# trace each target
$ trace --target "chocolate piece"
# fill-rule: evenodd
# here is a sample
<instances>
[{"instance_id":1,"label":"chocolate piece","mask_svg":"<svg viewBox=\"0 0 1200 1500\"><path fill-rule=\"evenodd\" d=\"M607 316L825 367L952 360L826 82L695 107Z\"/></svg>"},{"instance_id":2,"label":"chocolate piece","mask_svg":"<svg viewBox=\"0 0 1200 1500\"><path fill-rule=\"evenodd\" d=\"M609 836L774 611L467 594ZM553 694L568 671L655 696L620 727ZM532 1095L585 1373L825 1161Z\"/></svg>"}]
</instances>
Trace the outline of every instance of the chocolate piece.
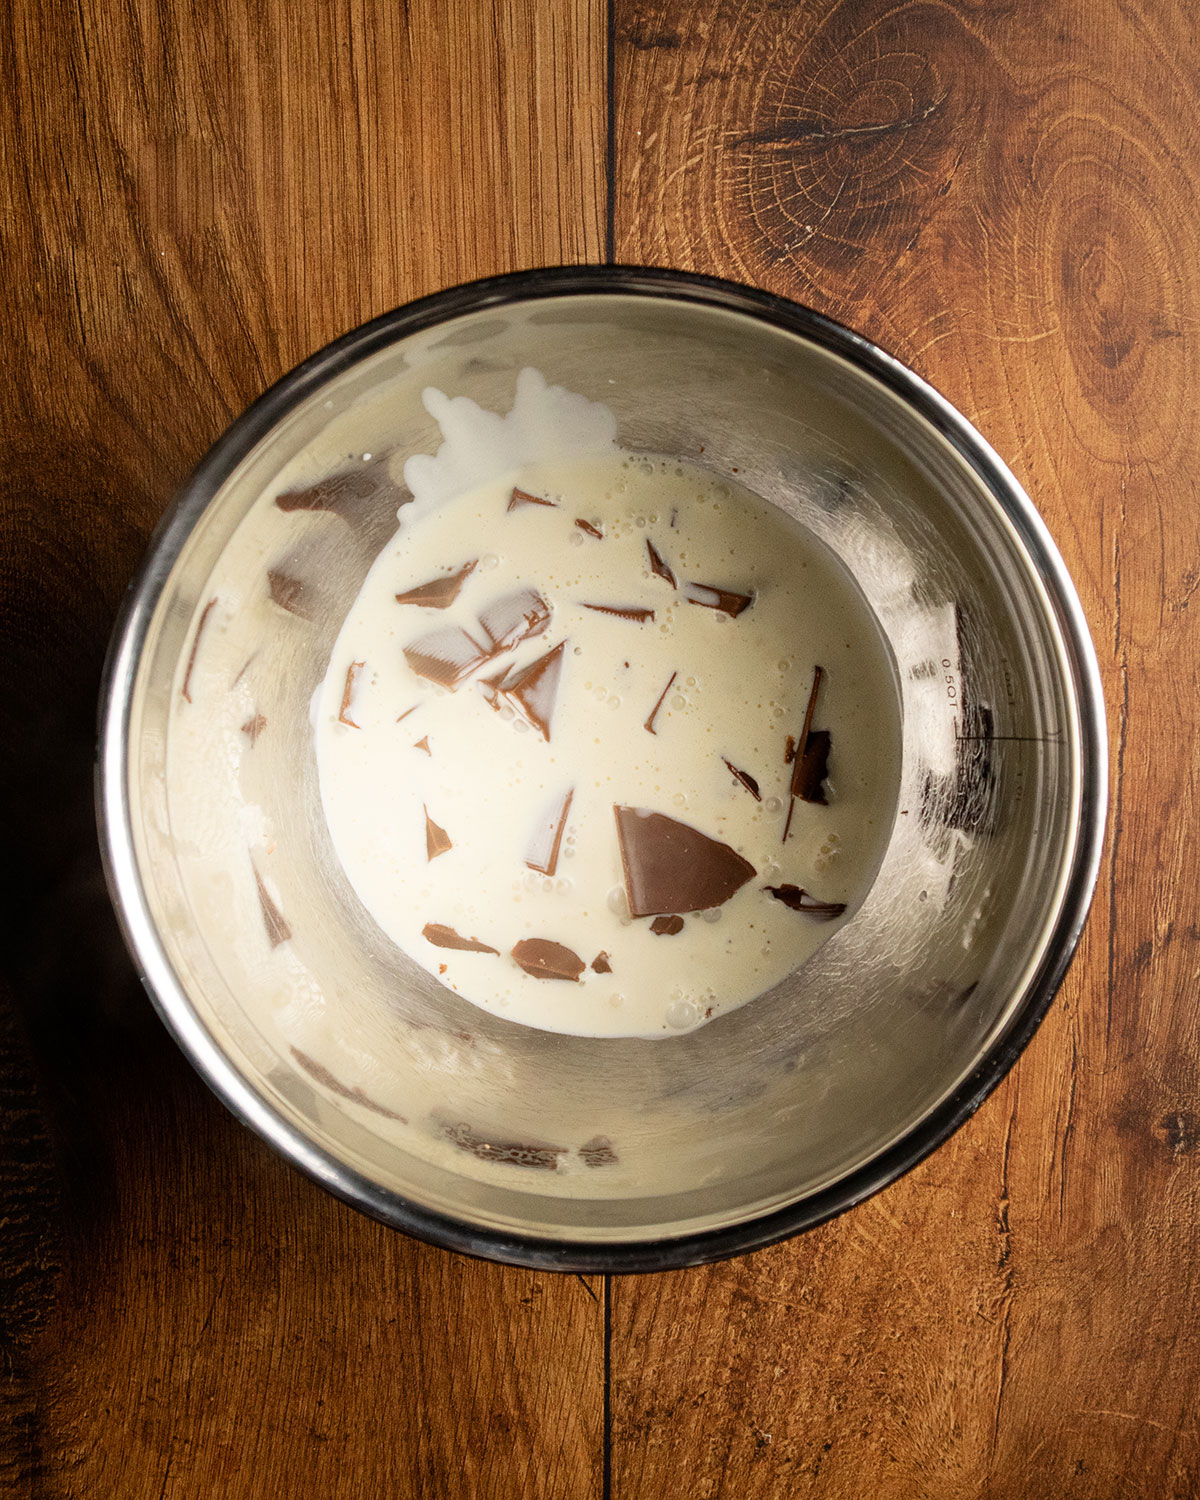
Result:
<instances>
[{"instance_id":1,"label":"chocolate piece","mask_svg":"<svg viewBox=\"0 0 1200 1500\"><path fill-rule=\"evenodd\" d=\"M574 523L575 526L589 535L597 539L604 539L604 531L585 519L576 519Z\"/></svg>"},{"instance_id":2,"label":"chocolate piece","mask_svg":"<svg viewBox=\"0 0 1200 1500\"><path fill-rule=\"evenodd\" d=\"M676 935L682 931L685 925L682 917L678 915L657 916L651 924L650 931L656 935Z\"/></svg>"},{"instance_id":3,"label":"chocolate piece","mask_svg":"<svg viewBox=\"0 0 1200 1500\"><path fill-rule=\"evenodd\" d=\"M704 584L687 584L687 602L725 613L733 619L752 605L755 596Z\"/></svg>"},{"instance_id":4,"label":"chocolate piece","mask_svg":"<svg viewBox=\"0 0 1200 1500\"><path fill-rule=\"evenodd\" d=\"M260 874L252 862L258 896L266 930L271 947L274 948L291 938L291 929L271 897Z\"/></svg>"},{"instance_id":5,"label":"chocolate piece","mask_svg":"<svg viewBox=\"0 0 1200 1500\"><path fill-rule=\"evenodd\" d=\"M595 973L608 974L612 973L612 969L608 953L602 950L592 962L591 967Z\"/></svg>"},{"instance_id":6,"label":"chocolate piece","mask_svg":"<svg viewBox=\"0 0 1200 1500\"><path fill-rule=\"evenodd\" d=\"M448 851L453 847L452 842L447 833L431 819L428 810L424 808L426 830L427 862L431 862L435 858Z\"/></svg>"},{"instance_id":7,"label":"chocolate piece","mask_svg":"<svg viewBox=\"0 0 1200 1500\"><path fill-rule=\"evenodd\" d=\"M587 1167L594 1168L617 1164L618 1157L609 1138L597 1135L579 1147L578 1154Z\"/></svg>"},{"instance_id":8,"label":"chocolate piece","mask_svg":"<svg viewBox=\"0 0 1200 1500\"><path fill-rule=\"evenodd\" d=\"M268 570L267 575L270 597L281 608L302 618L307 618L309 612L302 602L306 587L302 581L279 570Z\"/></svg>"},{"instance_id":9,"label":"chocolate piece","mask_svg":"<svg viewBox=\"0 0 1200 1500\"><path fill-rule=\"evenodd\" d=\"M494 675L478 679L478 685L482 690L487 701L494 710L498 711L500 705L499 700L499 688L509 676L512 669L510 664Z\"/></svg>"},{"instance_id":10,"label":"chocolate piece","mask_svg":"<svg viewBox=\"0 0 1200 1500\"><path fill-rule=\"evenodd\" d=\"M543 633L550 622L552 611L541 595L531 588L523 588L495 600L479 615L479 623L491 645L492 655L511 648L523 641Z\"/></svg>"},{"instance_id":11,"label":"chocolate piece","mask_svg":"<svg viewBox=\"0 0 1200 1500\"><path fill-rule=\"evenodd\" d=\"M784 764L789 765L794 761L796 752L796 741L794 736L789 734L786 739L784 759Z\"/></svg>"},{"instance_id":12,"label":"chocolate piece","mask_svg":"<svg viewBox=\"0 0 1200 1500\"><path fill-rule=\"evenodd\" d=\"M677 582L672 570L666 563L651 540L647 537L646 542L651 572L668 583L674 589L678 587Z\"/></svg>"},{"instance_id":13,"label":"chocolate piece","mask_svg":"<svg viewBox=\"0 0 1200 1500\"><path fill-rule=\"evenodd\" d=\"M431 944L442 948L498 955L498 950L473 938L463 937L447 925L436 923L426 923L422 930L422 936Z\"/></svg>"},{"instance_id":14,"label":"chocolate piece","mask_svg":"<svg viewBox=\"0 0 1200 1500\"><path fill-rule=\"evenodd\" d=\"M466 580L477 566L478 558L465 564L455 572L432 580L395 596L396 602L403 605L415 605L427 608L440 609L448 608L457 598Z\"/></svg>"},{"instance_id":15,"label":"chocolate piece","mask_svg":"<svg viewBox=\"0 0 1200 1500\"><path fill-rule=\"evenodd\" d=\"M190 682L201 637L207 624L211 612L217 602L216 596L207 602L202 612L194 635L191 649L185 671L185 675L181 689L181 694L185 701L191 704Z\"/></svg>"},{"instance_id":16,"label":"chocolate piece","mask_svg":"<svg viewBox=\"0 0 1200 1500\"><path fill-rule=\"evenodd\" d=\"M671 687L677 676L677 672L673 672L644 724L644 728L653 735L657 733L654 726L657 715L661 708Z\"/></svg>"},{"instance_id":17,"label":"chocolate piece","mask_svg":"<svg viewBox=\"0 0 1200 1500\"><path fill-rule=\"evenodd\" d=\"M243 665L229 686L235 687L242 679L258 652L252 652Z\"/></svg>"},{"instance_id":18,"label":"chocolate piece","mask_svg":"<svg viewBox=\"0 0 1200 1500\"><path fill-rule=\"evenodd\" d=\"M846 903L824 902L792 884L763 887L768 893L792 910L828 920L838 917L846 910Z\"/></svg>"},{"instance_id":19,"label":"chocolate piece","mask_svg":"<svg viewBox=\"0 0 1200 1500\"><path fill-rule=\"evenodd\" d=\"M402 721L413 713L421 705L417 704L415 705L398 716L395 722L398 723Z\"/></svg>"},{"instance_id":20,"label":"chocolate piece","mask_svg":"<svg viewBox=\"0 0 1200 1500\"><path fill-rule=\"evenodd\" d=\"M665 814L624 806L614 806L629 909L633 917L707 910L722 905L756 874L755 868L731 847Z\"/></svg>"},{"instance_id":21,"label":"chocolate piece","mask_svg":"<svg viewBox=\"0 0 1200 1500\"><path fill-rule=\"evenodd\" d=\"M557 508L557 502L541 497L535 496L518 488L514 487L511 494L506 510L511 511L527 505L533 505L551 508Z\"/></svg>"},{"instance_id":22,"label":"chocolate piece","mask_svg":"<svg viewBox=\"0 0 1200 1500\"><path fill-rule=\"evenodd\" d=\"M429 744L427 735L414 744L413 748L424 750L425 753L431 757L432 753Z\"/></svg>"},{"instance_id":23,"label":"chocolate piece","mask_svg":"<svg viewBox=\"0 0 1200 1500\"><path fill-rule=\"evenodd\" d=\"M550 724L556 700L566 642L563 641L523 670L508 683L498 689L498 694L518 710L531 726L542 734L547 742L550 738Z\"/></svg>"},{"instance_id":24,"label":"chocolate piece","mask_svg":"<svg viewBox=\"0 0 1200 1500\"><path fill-rule=\"evenodd\" d=\"M793 784L796 788L795 795L805 802L824 805L827 801L823 783L827 775L831 738L830 732L825 730L813 730L808 735L803 754L796 758L794 768L799 774L793 776Z\"/></svg>"},{"instance_id":25,"label":"chocolate piece","mask_svg":"<svg viewBox=\"0 0 1200 1500\"><path fill-rule=\"evenodd\" d=\"M367 500L380 491L386 489L398 489L390 475L386 455L367 465L332 475L306 488L287 492L276 497L275 505L284 512L298 511L331 512L346 519L346 512L355 508L355 503Z\"/></svg>"},{"instance_id":26,"label":"chocolate piece","mask_svg":"<svg viewBox=\"0 0 1200 1500\"><path fill-rule=\"evenodd\" d=\"M241 726L242 733L246 734L252 747L256 742L258 737L267 725L267 720L261 713L257 713Z\"/></svg>"},{"instance_id":27,"label":"chocolate piece","mask_svg":"<svg viewBox=\"0 0 1200 1500\"><path fill-rule=\"evenodd\" d=\"M677 508L673 507L670 514L669 525L671 529L675 529L677 522Z\"/></svg>"},{"instance_id":28,"label":"chocolate piece","mask_svg":"<svg viewBox=\"0 0 1200 1500\"><path fill-rule=\"evenodd\" d=\"M357 661L350 664L347 670L342 700L337 721L350 727L362 728L349 714L354 693L357 677L365 665L365 661Z\"/></svg>"},{"instance_id":29,"label":"chocolate piece","mask_svg":"<svg viewBox=\"0 0 1200 1500\"><path fill-rule=\"evenodd\" d=\"M488 653L459 626L438 629L420 637L404 648L404 655L412 671L438 685L454 690L463 679L488 659Z\"/></svg>"},{"instance_id":30,"label":"chocolate piece","mask_svg":"<svg viewBox=\"0 0 1200 1500\"><path fill-rule=\"evenodd\" d=\"M511 956L525 972L538 979L577 981L587 965L570 948L542 937L520 940L511 951Z\"/></svg>"},{"instance_id":31,"label":"chocolate piece","mask_svg":"<svg viewBox=\"0 0 1200 1500\"><path fill-rule=\"evenodd\" d=\"M567 1148L511 1142L489 1141L476 1135L467 1124L461 1123L445 1129L446 1137L459 1148L469 1152L481 1160L524 1167L557 1170L559 1157L566 1154Z\"/></svg>"},{"instance_id":32,"label":"chocolate piece","mask_svg":"<svg viewBox=\"0 0 1200 1500\"><path fill-rule=\"evenodd\" d=\"M755 778L733 765L727 758L723 758L723 762L737 781L749 791L756 801L762 801L759 784Z\"/></svg>"},{"instance_id":33,"label":"chocolate piece","mask_svg":"<svg viewBox=\"0 0 1200 1500\"><path fill-rule=\"evenodd\" d=\"M789 789L789 807L781 842L786 843L789 834L797 796L806 801L825 801L820 784L824 774L824 765L828 755L828 735L823 750L819 741L815 746L810 760L808 749L812 733L812 725L818 693L823 676L823 667L815 665L812 685L800 734L796 741L789 740L793 768ZM820 773L816 779L815 789L819 796L804 796L804 789L812 789L811 777L819 767ZM809 773L805 773L805 761L809 762Z\"/></svg>"},{"instance_id":34,"label":"chocolate piece","mask_svg":"<svg viewBox=\"0 0 1200 1500\"><path fill-rule=\"evenodd\" d=\"M321 1064L293 1046L289 1049L294 1059L313 1079L332 1092L361 1106L392 1120L407 1124L407 1118L375 1102L365 1095L359 1086L351 1088L341 1082Z\"/></svg>"},{"instance_id":35,"label":"chocolate piece","mask_svg":"<svg viewBox=\"0 0 1200 1500\"><path fill-rule=\"evenodd\" d=\"M526 867L551 877L556 871L565 825L573 797L573 788L560 800L556 799L545 812L535 831L525 858Z\"/></svg>"},{"instance_id":36,"label":"chocolate piece","mask_svg":"<svg viewBox=\"0 0 1200 1500\"><path fill-rule=\"evenodd\" d=\"M623 607L589 603L582 603L580 607L639 623L655 620L655 613L653 609L631 606Z\"/></svg>"}]
</instances>

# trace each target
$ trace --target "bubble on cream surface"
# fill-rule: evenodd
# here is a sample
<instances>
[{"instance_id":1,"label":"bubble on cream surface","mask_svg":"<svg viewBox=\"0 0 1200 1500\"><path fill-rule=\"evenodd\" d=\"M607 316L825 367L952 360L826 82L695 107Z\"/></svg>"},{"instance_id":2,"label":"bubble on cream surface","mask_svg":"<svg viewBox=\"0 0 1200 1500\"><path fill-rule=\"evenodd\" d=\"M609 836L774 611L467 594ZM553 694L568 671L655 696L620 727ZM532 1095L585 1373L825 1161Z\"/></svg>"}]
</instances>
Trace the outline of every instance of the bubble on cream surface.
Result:
<instances>
[{"instance_id":1,"label":"bubble on cream surface","mask_svg":"<svg viewBox=\"0 0 1200 1500\"><path fill-rule=\"evenodd\" d=\"M350 607L330 658L314 716L322 804L334 848L353 889L384 932L446 986L509 1021L577 1035L675 1037L772 988L850 919L869 887L891 830L898 777L898 700L888 651L866 602L833 556L789 518L732 482L674 458L623 452L611 411L524 370L507 416L430 389L424 400L445 438L436 455L410 456L403 472L414 497ZM817 666L823 669L812 729L830 734L823 800L796 800L787 737L801 735ZM648 885L629 869L640 815L660 840L651 855L681 840L690 864ZM766 887L801 889L836 916L777 898ZM457 589L425 586L461 574ZM351 683L354 713L341 712ZM680 909L663 908L674 889Z\"/></svg>"}]
</instances>

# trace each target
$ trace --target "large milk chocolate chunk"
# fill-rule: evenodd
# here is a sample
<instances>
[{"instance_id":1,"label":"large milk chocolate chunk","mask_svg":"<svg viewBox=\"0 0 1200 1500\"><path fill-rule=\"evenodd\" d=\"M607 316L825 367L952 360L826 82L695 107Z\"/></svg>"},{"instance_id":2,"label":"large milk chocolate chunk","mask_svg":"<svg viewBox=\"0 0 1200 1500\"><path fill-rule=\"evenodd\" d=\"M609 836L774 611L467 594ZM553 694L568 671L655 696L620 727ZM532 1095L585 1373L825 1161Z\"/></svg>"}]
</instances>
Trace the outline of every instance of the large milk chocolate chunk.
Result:
<instances>
[{"instance_id":1,"label":"large milk chocolate chunk","mask_svg":"<svg viewBox=\"0 0 1200 1500\"><path fill-rule=\"evenodd\" d=\"M498 950L476 939L461 936L453 929L446 925L437 923L427 923L422 930L422 936L433 945L449 949L484 953L498 955Z\"/></svg>"},{"instance_id":2,"label":"large milk chocolate chunk","mask_svg":"<svg viewBox=\"0 0 1200 1500\"><path fill-rule=\"evenodd\" d=\"M425 807L424 811L426 830L427 856L427 862L450 850L453 846L452 841L444 829L434 822Z\"/></svg>"},{"instance_id":3,"label":"large milk chocolate chunk","mask_svg":"<svg viewBox=\"0 0 1200 1500\"><path fill-rule=\"evenodd\" d=\"M755 868L731 847L712 838L694 828L661 813L622 806L614 807L630 913L637 917L705 910L722 905L756 874Z\"/></svg>"},{"instance_id":4,"label":"large milk chocolate chunk","mask_svg":"<svg viewBox=\"0 0 1200 1500\"><path fill-rule=\"evenodd\" d=\"M824 902L808 893L801 888L791 884L785 884L778 886L768 886L764 888L769 894L793 911L802 912L821 919L830 920L839 916L846 910L846 903Z\"/></svg>"},{"instance_id":5,"label":"large milk chocolate chunk","mask_svg":"<svg viewBox=\"0 0 1200 1500\"><path fill-rule=\"evenodd\" d=\"M386 456L367 465L330 476L306 488L287 492L276 497L275 503L280 510L287 512L300 510L336 513L346 520L347 514L378 493L400 489L391 478Z\"/></svg>"},{"instance_id":6,"label":"large milk chocolate chunk","mask_svg":"<svg viewBox=\"0 0 1200 1500\"><path fill-rule=\"evenodd\" d=\"M436 578L395 596L397 603L437 609L446 609L456 600L463 585L477 565L478 558L465 564L455 572Z\"/></svg>"},{"instance_id":7,"label":"large milk chocolate chunk","mask_svg":"<svg viewBox=\"0 0 1200 1500\"><path fill-rule=\"evenodd\" d=\"M566 641L564 641L526 668L508 683L498 689L498 694L509 703L549 742L550 736L550 725L556 701Z\"/></svg>"},{"instance_id":8,"label":"large milk chocolate chunk","mask_svg":"<svg viewBox=\"0 0 1200 1500\"><path fill-rule=\"evenodd\" d=\"M509 649L523 641L543 633L551 620L551 609L541 595L531 588L523 588L494 600L479 616L479 624L490 642L493 653Z\"/></svg>"},{"instance_id":9,"label":"large milk chocolate chunk","mask_svg":"<svg viewBox=\"0 0 1200 1500\"><path fill-rule=\"evenodd\" d=\"M725 613L734 619L753 604L753 596L705 584L687 584L688 602Z\"/></svg>"},{"instance_id":10,"label":"large milk chocolate chunk","mask_svg":"<svg viewBox=\"0 0 1200 1500\"><path fill-rule=\"evenodd\" d=\"M525 859L528 868L551 877L556 871L563 835L573 796L573 787L561 798L557 798L544 810L534 831Z\"/></svg>"},{"instance_id":11,"label":"large milk chocolate chunk","mask_svg":"<svg viewBox=\"0 0 1200 1500\"><path fill-rule=\"evenodd\" d=\"M532 938L519 941L511 951L511 955L521 968L535 978L577 982L586 967L584 961L570 949L563 945L547 939Z\"/></svg>"},{"instance_id":12,"label":"large milk chocolate chunk","mask_svg":"<svg viewBox=\"0 0 1200 1500\"><path fill-rule=\"evenodd\" d=\"M405 658L413 671L440 686L455 689L463 679L488 658L488 653L461 628L454 626L441 628L420 637L404 648Z\"/></svg>"}]
</instances>

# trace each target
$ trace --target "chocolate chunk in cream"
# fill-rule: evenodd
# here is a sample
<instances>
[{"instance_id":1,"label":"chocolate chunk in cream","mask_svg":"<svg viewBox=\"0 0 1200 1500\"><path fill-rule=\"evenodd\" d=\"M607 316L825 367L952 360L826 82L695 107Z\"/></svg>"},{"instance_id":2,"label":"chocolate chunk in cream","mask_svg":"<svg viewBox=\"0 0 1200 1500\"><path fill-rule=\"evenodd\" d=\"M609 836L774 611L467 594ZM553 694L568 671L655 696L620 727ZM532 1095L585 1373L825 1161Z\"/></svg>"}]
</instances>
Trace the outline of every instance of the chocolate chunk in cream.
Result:
<instances>
[{"instance_id":1,"label":"chocolate chunk in cream","mask_svg":"<svg viewBox=\"0 0 1200 1500\"><path fill-rule=\"evenodd\" d=\"M540 732L546 741L550 740L551 721L556 701L566 642L564 641L536 660L508 682L497 690L499 696L512 705L532 727Z\"/></svg>"},{"instance_id":2,"label":"chocolate chunk in cream","mask_svg":"<svg viewBox=\"0 0 1200 1500\"><path fill-rule=\"evenodd\" d=\"M583 960L566 946L547 939L533 938L519 941L511 951L511 956L525 972L538 979L578 981L586 966Z\"/></svg>"},{"instance_id":3,"label":"chocolate chunk in cream","mask_svg":"<svg viewBox=\"0 0 1200 1500\"><path fill-rule=\"evenodd\" d=\"M663 813L623 806L614 807L628 903L632 917L706 910L722 905L757 873L754 867L731 847Z\"/></svg>"},{"instance_id":4,"label":"chocolate chunk in cream","mask_svg":"<svg viewBox=\"0 0 1200 1500\"><path fill-rule=\"evenodd\" d=\"M402 605L415 605L427 608L445 609L455 602L466 580L477 566L478 558L463 565L456 571L431 580L395 596L396 602Z\"/></svg>"}]
</instances>

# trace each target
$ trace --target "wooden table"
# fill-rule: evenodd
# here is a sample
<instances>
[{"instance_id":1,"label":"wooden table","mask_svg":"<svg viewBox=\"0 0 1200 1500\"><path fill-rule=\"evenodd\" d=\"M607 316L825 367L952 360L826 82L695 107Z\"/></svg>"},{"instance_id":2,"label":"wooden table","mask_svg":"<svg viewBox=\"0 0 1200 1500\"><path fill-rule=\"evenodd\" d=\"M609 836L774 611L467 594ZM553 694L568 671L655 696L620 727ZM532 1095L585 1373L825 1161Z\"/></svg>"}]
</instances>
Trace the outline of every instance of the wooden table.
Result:
<instances>
[{"instance_id":1,"label":"wooden table","mask_svg":"<svg viewBox=\"0 0 1200 1500\"><path fill-rule=\"evenodd\" d=\"M322 0L318 3L16 0L4 24L4 428L0 606L7 886L0 1104L1 1491L38 1500L305 1497L609 1497L630 1500L819 1496L834 1500L1193 1500L1200 1491L1200 901L1196 851L1200 428L1200 46L1185 0L856 0L702 5L660 0ZM1081 952L1041 1031L1005 1084L950 1143L890 1190L806 1238L732 1263L657 1278L583 1279L504 1269L429 1249L368 1222L307 1183L225 1114L165 1037L118 946L90 823L94 695L106 635L124 587L174 486L244 403L315 347L379 311L456 281L535 264L613 260L682 266L771 287L851 323L916 367L973 418L1030 488L1075 575L1099 650L1112 723L1113 817L1098 896Z\"/></svg>"}]
</instances>

